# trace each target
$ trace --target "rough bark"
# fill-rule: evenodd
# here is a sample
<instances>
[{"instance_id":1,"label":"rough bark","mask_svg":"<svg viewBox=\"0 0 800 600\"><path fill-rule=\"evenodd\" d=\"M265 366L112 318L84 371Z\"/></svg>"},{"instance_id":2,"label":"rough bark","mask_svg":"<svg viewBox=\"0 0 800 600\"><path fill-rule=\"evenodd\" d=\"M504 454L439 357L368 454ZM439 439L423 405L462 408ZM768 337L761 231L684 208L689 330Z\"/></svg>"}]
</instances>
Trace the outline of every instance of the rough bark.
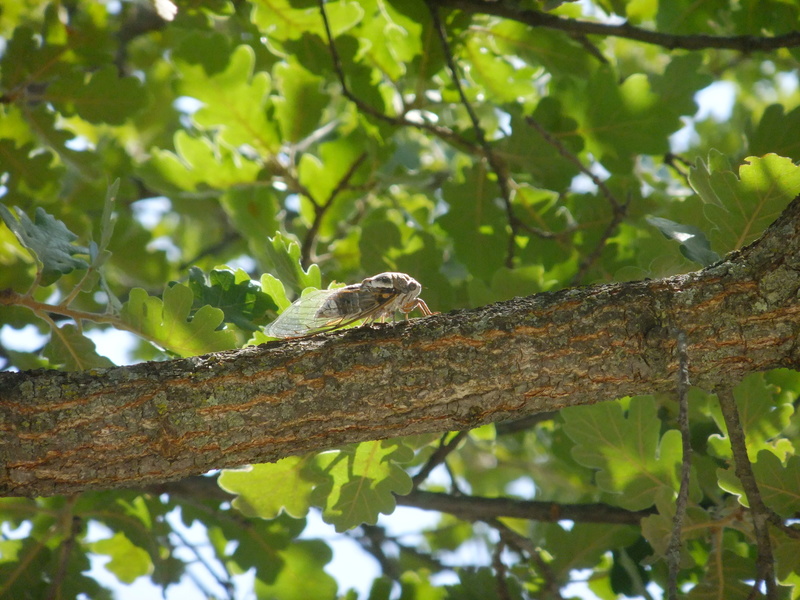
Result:
<instances>
[{"instance_id":1,"label":"rough bark","mask_svg":"<svg viewBox=\"0 0 800 600\"><path fill-rule=\"evenodd\" d=\"M178 479L212 469L266 461L352 442L428 432L459 430L561 408L635 394L673 392L676 384L675 331L686 332L693 384L710 390L753 372L779 367L800 368L800 199L796 199L759 241L702 271L664 279L563 290L394 325L377 326L187 359L84 372L43 371L0 374L0 495L63 495L89 489L143 486Z\"/></svg>"}]
</instances>

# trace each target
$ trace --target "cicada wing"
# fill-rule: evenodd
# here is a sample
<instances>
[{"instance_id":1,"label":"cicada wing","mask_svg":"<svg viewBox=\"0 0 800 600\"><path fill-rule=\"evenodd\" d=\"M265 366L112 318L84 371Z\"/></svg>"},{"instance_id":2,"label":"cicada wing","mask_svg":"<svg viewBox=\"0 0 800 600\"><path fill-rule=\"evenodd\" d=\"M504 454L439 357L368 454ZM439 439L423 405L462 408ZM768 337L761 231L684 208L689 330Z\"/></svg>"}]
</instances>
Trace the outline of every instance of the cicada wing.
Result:
<instances>
[{"instance_id":1,"label":"cicada wing","mask_svg":"<svg viewBox=\"0 0 800 600\"><path fill-rule=\"evenodd\" d=\"M332 319L326 317L322 318L317 316L318 311L328 298L338 290L316 290L302 296L280 314L277 319L265 328L264 333L270 337L281 338L300 337L318 332L325 329Z\"/></svg>"},{"instance_id":2,"label":"cicada wing","mask_svg":"<svg viewBox=\"0 0 800 600\"><path fill-rule=\"evenodd\" d=\"M390 299L381 299L369 291L355 285L343 288L313 291L301 297L291 305L272 323L265 330L265 334L271 337L284 338L303 337L345 326L359 320L368 318L380 311Z\"/></svg>"}]
</instances>

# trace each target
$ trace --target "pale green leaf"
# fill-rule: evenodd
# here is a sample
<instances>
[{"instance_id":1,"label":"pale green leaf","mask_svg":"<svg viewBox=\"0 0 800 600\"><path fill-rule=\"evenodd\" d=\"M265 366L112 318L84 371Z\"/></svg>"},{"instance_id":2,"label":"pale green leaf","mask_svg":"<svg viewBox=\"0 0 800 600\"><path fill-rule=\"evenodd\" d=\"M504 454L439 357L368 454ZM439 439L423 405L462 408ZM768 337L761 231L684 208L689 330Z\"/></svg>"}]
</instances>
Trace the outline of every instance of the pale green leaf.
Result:
<instances>
[{"instance_id":1,"label":"pale green leaf","mask_svg":"<svg viewBox=\"0 0 800 600\"><path fill-rule=\"evenodd\" d=\"M194 295L187 285L175 284L164 291L163 299L150 296L142 288L135 288L131 290L128 301L123 305L120 316L132 331L161 346L181 356L191 356L233 348L237 345L234 332L218 329L224 318L223 310L209 306L202 306L189 321Z\"/></svg>"},{"instance_id":2,"label":"pale green leaf","mask_svg":"<svg viewBox=\"0 0 800 600\"><path fill-rule=\"evenodd\" d=\"M300 245L278 233L273 237L265 241L264 247L268 263L267 267L282 283L296 294L309 287L321 288L321 274L318 266L314 264L310 265L308 269L304 269L300 262Z\"/></svg>"},{"instance_id":3,"label":"pale green leaf","mask_svg":"<svg viewBox=\"0 0 800 600\"><path fill-rule=\"evenodd\" d=\"M42 272L41 281L43 285L50 285L63 275L77 269L88 269L88 263L83 259L74 257L76 254L89 255L89 248L73 244L79 237L68 230L65 224L40 207L36 209L34 222L22 210L17 209L18 217L4 205L0 203L0 216L22 245L36 256L41 266Z\"/></svg>"},{"instance_id":4,"label":"pale green leaf","mask_svg":"<svg viewBox=\"0 0 800 600\"><path fill-rule=\"evenodd\" d=\"M90 544L91 551L97 554L110 556L111 560L104 565L106 569L115 575L120 582L129 584L134 582L139 577L147 575L153 571L153 564L149 555L146 551L131 543L124 533L118 532L113 537L97 541Z\"/></svg>"},{"instance_id":5,"label":"pale green leaf","mask_svg":"<svg viewBox=\"0 0 800 600\"><path fill-rule=\"evenodd\" d=\"M313 463L306 457L288 457L275 463L254 465L245 470L224 470L218 478L218 484L225 490L237 496L232 505L247 516L256 516L266 519L273 519L283 511L295 518L305 517L311 505L310 499L312 490L320 479L313 472Z\"/></svg>"},{"instance_id":6,"label":"pale green leaf","mask_svg":"<svg viewBox=\"0 0 800 600\"><path fill-rule=\"evenodd\" d=\"M270 76L265 72L254 73L255 63L255 53L251 47L243 45L235 49L225 70L209 76L201 65L179 64L182 75L180 82L181 93L196 98L205 104L192 117L201 128L219 130L219 139L233 147L248 145L265 155L277 152L280 142L277 123L268 117L269 94L271 89Z\"/></svg>"},{"instance_id":7,"label":"pale green leaf","mask_svg":"<svg viewBox=\"0 0 800 600\"><path fill-rule=\"evenodd\" d=\"M335 525L337 531L344 531L362 523L375 524L380 513L390 514L396 506L394 494L406 494L411 491L411 477L396 463L406 462L413 457L412 451L406 446L398 442L386 441L373 441L350 446L336 453L325 453L318 456L319 465L331 479L330 485L316 487L315 502L324 506L322 519Z\"/></svg>"}]
</instances>

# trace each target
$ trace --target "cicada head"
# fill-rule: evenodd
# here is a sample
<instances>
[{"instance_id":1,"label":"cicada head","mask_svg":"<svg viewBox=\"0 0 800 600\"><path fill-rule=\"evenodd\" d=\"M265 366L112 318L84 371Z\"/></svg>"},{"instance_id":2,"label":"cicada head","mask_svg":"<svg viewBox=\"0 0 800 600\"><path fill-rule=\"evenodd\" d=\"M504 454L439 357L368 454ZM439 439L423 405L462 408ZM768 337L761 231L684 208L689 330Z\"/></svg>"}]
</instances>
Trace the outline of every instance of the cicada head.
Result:
<instances>
[{"instance_id":1,"label":"cicada head","mask_svg":"<svg viewBox=\"0 0 800 600\"><path fill-rule=\"evenodd\" d=\"M421 292L421 285L413 278L407 274L396 272L385 272L365 279L361 282L363 287L378 293L391 293L404 296L415 297Z\"/></svg>"}]
</instances>

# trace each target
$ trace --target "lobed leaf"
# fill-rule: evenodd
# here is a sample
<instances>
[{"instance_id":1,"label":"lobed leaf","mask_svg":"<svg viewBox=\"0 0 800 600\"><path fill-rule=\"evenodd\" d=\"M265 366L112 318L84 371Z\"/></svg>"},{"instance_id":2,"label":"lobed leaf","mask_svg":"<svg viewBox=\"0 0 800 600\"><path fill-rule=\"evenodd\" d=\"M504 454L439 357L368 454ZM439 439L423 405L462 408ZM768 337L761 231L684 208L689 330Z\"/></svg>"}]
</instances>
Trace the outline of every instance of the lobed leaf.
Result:
<instances>
[{"instance_id":1,"label":"lobed leaf","mask_svg":"<svg viewBox=\"0 0 800 600\"><path fill-rule=\"evenodd\" d=\"M266 258L268 262L267 267L283 284L287 286L297 295L303 290L310 287L319 289L321 285L321 275L319 267L315 264L310 265L307 270L303 268L300 262L300 246L278 232L274 237L270 238L265 245Z\"/></svg>"},{"instance_id":2,"label":"lobed leaf","mask_svg":"<svg viewBox=\"0 0 800 600\"><path fill-rule=\"evenodd\" d=\"M225 315L223 319L247 331L255 331L269 320L266 313L277 310L277 305L268 294L262 291L259 285L252 281L247 273L241 269L234 271L223 269L214 269L207 276L198 267L190 267L188 284L194 295L193 308L198 309L207 305L221 309Z\"/></svg>"},{"instance_id":3,"label":"lobed leaf","mask_svg":"<svg viewBox=\"0 0 800 600\"><path fill-rule=\"evenodd\" d=\"M163 299L150 296L142 288L135 288L131 290L128 301L122 307L120 317L134 332L179 355L185 357L234 348L236 344L235 334L231 331L218 329L223 322L224 314L222 310L209 306L203 306L189 319L194 297L189 287L182 284L175 284L164 291Z\"/></svg>"},{"instance_id":4,"label":"lobed leaf","mask_svg":"<svg viewBox=\"0 0 800 600\"><path fill-rule=\"evenodd\" d=\"M42 207L37 207L34 222L21 210L17 209L18 219L12 211L0 203L0 216L22 245L35 255L41 267L41 283L46 286L52 284L63 275L71 272L75 269L85 269L90 265L83 259L74 257L78 254L89 255L89 248L72 244L79 237L70 231L63 222L46 212Z\"/></svg>"},{"instance_id":5,"label":"lobed leaf","mask_svg":"<svg viewBox=\"0 0 800 600\"><path fill-rule=\"evenodd\" d=\"M726 166L719 156L710 153L708 163L698 158L689 175L689 182L706 204L704 208L705 215L715 227L710 240L719 251L728 252L754 241L780 214L792 199L800 193L800 167L793 164L791 159L771 154L761 157L749 157L739 169L738 176Z\"/></svg>"},{"instance_id":6,"label":"lobed leaf","mask_svg":"<svg viewBox=\"0 0 800 600\"><path fill-rule=\"evenodd\" d=\"M619 402L606 402L588 406L570 407L561 411L565 432L575 443L572 456L582 465L598 469L597 483L600 488L612 494L611 500L629 510L640 510L653 506L662 494L672 494L678 490L678 471L680 467L681 453L680 433L676 430L670 430L660 436L661 421L657 416L655 400L651 397L632 398L626 416Z\"/></svg>"}]
</instances>

